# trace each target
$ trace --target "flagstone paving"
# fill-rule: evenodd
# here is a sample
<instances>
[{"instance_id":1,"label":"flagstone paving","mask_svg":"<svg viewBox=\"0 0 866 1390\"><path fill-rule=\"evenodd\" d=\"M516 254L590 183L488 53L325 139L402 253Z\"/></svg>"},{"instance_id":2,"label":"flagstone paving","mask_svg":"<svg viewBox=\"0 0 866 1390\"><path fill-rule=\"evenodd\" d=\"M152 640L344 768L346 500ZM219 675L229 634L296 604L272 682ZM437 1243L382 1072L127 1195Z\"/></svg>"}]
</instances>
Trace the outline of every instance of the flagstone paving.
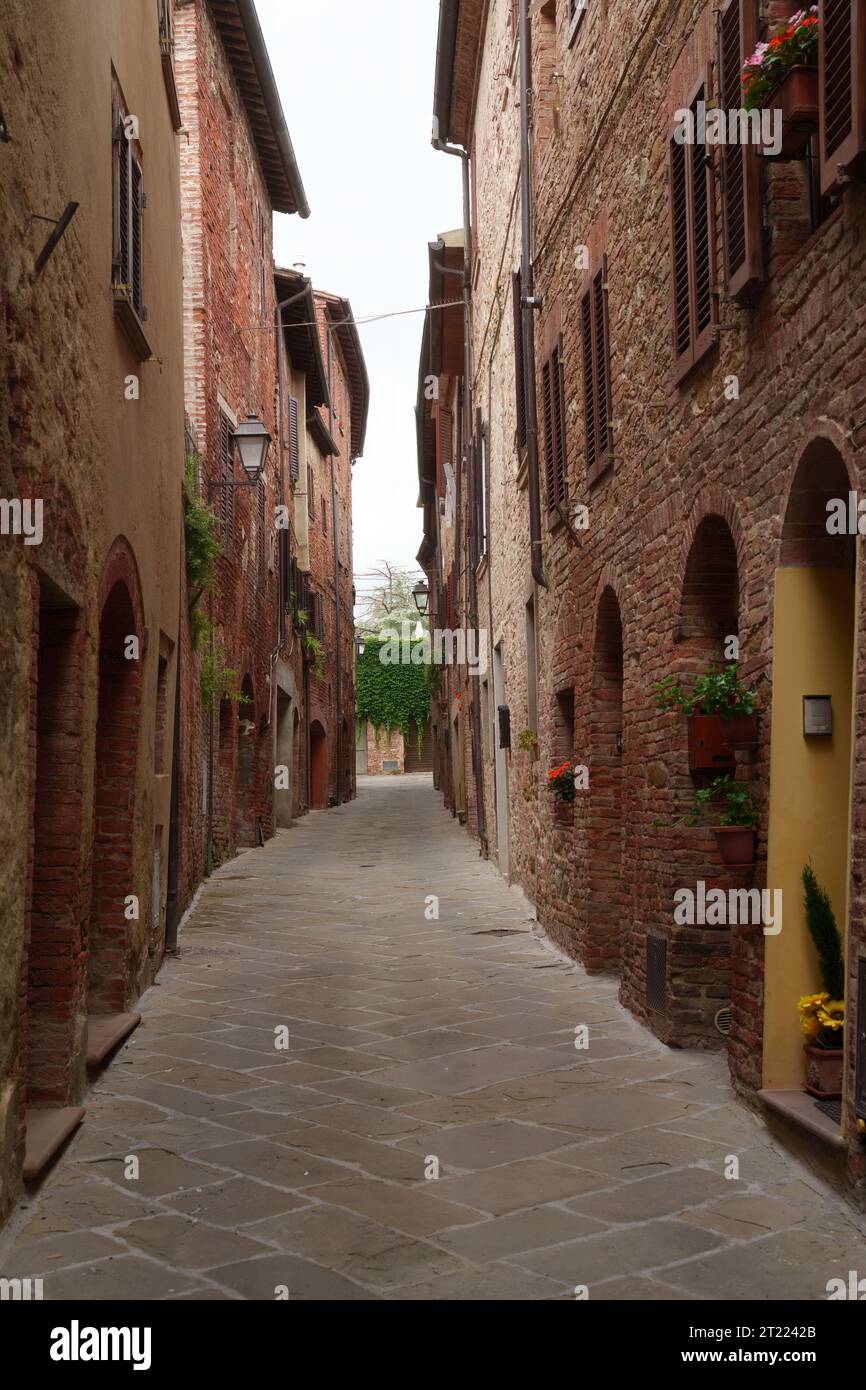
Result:
<instances>
[{"instance_id":1,"label":"flagstone paving","mask_svg":"<svg viewBox=\"0 0 866 1390\"><path fill-rule=\"evenodd\" d=\"M822 1299L829 1279L866 1269L864 1225L847 1204L776 1145L759 1119L734 1100L722 1055L667 1050L618 1005L616 981L589 977L545 942L521 902L446 812L426 777L363 779L356 803L313 815L220 870L206 886L156 984L140 1005L144 1020L89 1092L85 1123L39 1191L20 1205L0 1245L0 1272L6 1277L42 1276L45 1299L562 1299L585 1286L592 1300ZM589 1028L589 1048L574 1048L579 1025ZM735 1155L740 1178L727 1177Z\"/></svg>"}]
</instances>

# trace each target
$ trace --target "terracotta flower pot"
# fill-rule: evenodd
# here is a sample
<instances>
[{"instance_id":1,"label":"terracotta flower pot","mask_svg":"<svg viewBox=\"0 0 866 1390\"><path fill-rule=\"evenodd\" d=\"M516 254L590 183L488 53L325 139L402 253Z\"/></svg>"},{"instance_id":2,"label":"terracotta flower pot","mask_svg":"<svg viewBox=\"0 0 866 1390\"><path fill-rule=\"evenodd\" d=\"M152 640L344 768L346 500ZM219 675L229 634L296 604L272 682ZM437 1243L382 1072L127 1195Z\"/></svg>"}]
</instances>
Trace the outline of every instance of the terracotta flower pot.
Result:
<instances>
[{"instance_id":1,"label":"terracotta flower pot","mask_svg":"<svg viewBox=\"0 0 866 1390\"><path fill-rule=\"evenodd\" d=\"M718 826L713 829L723 863L735 867L752 867L755 861L755 832L752 827L734 826Z\"/></svg>"},{"instance_id":2,"label":"terracotta flower pot","mask_svg":"<svg viewBox=\"0 0 866 1390\"><path fill-rule=\"evenodd\" d=\"M818 67L798 65L790 69L768 102L770 109L782 111L782 145L779 158L796 158L803 154L810 137L818 128L819 113L818 98ZM764 154L769 155L770 151L765 147Z\"/></svg>"},{"instance_id":3,"label":"terracotta flower pot","mask_svg":"<svg viewBox=\"0 0 866 1390\"><path fill-rule=\"evenodd\" d=\"M758 743L758 715L754 713L749 715L736 715L728 717L722 717L722 735L725 747L729 750L754 748Z\"/></svg>"},{"instance_id":4,"label":"terracotta flower pot","mask_svg":"<svg viewBox=\"0 0 866 1390\"><path fill-rule=\"evenodd\" d=\"M827 1049L806 1043L804 1050L806 1061L806 1080L804 1088L808 1093L819 1099L840 1099L842 1094L843 1068L843 1049Z\"/></svg>"}]
</instances>

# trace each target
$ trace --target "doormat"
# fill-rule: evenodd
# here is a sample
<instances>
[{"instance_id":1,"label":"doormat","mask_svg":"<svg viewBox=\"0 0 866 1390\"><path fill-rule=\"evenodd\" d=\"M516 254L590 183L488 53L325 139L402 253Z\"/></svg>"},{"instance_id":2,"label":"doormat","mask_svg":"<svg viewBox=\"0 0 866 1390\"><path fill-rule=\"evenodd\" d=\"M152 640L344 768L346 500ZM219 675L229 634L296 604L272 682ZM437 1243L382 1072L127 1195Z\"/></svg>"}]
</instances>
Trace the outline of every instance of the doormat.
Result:
<instances>
[{"instance_id":1,"label":"doormat","mask_svg":"<svg viewBox=\"0 0 866 1390\"><path fill-rule=\"evenodd\" d=\"M816 1108L823 1114L832 1120L835 1124L841 1124L842 1112L842 1104L841 1100L823 1100L815 1102Z\"/></svg>"}]
</instances>

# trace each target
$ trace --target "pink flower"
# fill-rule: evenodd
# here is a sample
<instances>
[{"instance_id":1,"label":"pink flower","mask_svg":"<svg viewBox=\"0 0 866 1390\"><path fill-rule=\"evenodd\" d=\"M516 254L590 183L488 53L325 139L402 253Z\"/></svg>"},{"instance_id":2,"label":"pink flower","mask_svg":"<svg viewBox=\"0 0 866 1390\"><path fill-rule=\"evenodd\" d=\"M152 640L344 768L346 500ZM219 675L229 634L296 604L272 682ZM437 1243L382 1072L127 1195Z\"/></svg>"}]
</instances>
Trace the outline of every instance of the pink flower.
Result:
<instances>
[{"instance_id":1,"label":"pink flower","mask_svg":"<svg viewBox=\"0 0 866 1390\"><path fill-rule=\"evenodd\" d=\"M759 43L756 48L753 54L746 62L746 67L760 67L762 63L769 46L767 43Z\"/></svg>"}]
</instances>

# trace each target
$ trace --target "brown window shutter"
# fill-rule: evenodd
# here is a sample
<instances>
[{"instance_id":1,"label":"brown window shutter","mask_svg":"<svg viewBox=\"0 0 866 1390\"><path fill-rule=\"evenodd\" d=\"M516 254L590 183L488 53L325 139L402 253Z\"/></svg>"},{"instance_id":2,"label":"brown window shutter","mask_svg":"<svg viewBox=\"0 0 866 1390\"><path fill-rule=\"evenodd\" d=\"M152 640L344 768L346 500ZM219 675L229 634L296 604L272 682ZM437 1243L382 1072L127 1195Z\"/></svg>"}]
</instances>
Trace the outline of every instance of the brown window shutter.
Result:
<instances>
[{"instance_id":1,"label":"brown window shutter","mask_svg":"<svg viewBox=\"0 0 866 1390\"><path fill-rule=\"evenodd\" d=\"M564 379L559 345L552 350L542 369L542 401L545 454L545 475L548 510L553 513L566 502L566 461Z\"/></svg>"},{"instance_id":2,"label":"brown window shutter","mask_svg":"<svg viewBox=\"0 0 866 1390\"><path fill-rule=\"evenodd\" d=\"M595 380L592 323L592 293L589 289L582 297L580 308L581 346L583 377L586 466L590 475L595 472L598 459L595 407Z\"/></svg>"},{"instance_id":3,"label":"brown window shutter","mask_svg":"<svg viewBox=\"0 0 866 1390\"><path fill-rule=\"evenodd\" d=\"M437 492L438 496L444 496L446 491L446 465L453 468L453 415L451 411L446 409L439 409L439 445L437 453Z\"/></svg>"},{"instance_id":4,"label":"brown window shutter","mask_svg":"<svg viewBox=\"0 0 866 1390\"><path fill-rule=\"evenodd\" d=\"M840 173L849 169L866 152L866 0L819 0L819 104L822 195L834 192L840 187Z\"/></svg>"},{"instance_id":5,"label":"brown window shutter","mask_svg":"<svg viewBox=\"0 0 866 1390\"><path fill-rule=\"evenodd\" d=\"M594 275L590 286L582 298L580 307L581 329L581 352L584 396L584 414L588 481L593 482L606 468L611 460L611 440L610 436L611 404L610 339L607 294L607 259L605 254L600 268Z\"/></svg>"},{"instance_id":6,"label":"brown window shutter","mask_svg":"<svg viewBox=\"0 0 866 1390\"><path fill-rule=\"evenodd\" d=\"M288 401L290 477L292 482L296 483L299 478L299 457L298 402L296 398L290 397Z\"/></svg>"},{"instance_id":7,"label":"brown window shutter","mask_svg":"<svg viewBox=\"0 0 866 1390\"><path fill-rule=\"evenodd\" d=\"M686 374L715 345L718 308L715 287L715 212L713 171L707 160L707 147L703 144L679 144L673 137L670 142L669 159L672 265L671 294L675 368L675 379L678 383ZM696 121L698 103L705 100L711 84L707 81L698 87L689 104Z\"/></svg>"},{"instance_id":8,"label":"brown window shutter","mask_svg":"<svg viewBox=\"0 0 866 1390\"><path fill-rule=\"evenodd\" d=\"M566 498L565 409L564 374L559 347L552 352L551 367L553 382L554 426L554 471L557 505L564 505Z\"/></svg>"},{"instance_id":9,"label":"brown window shutter","mask_svg":"<svg viewBox=\"0 0 866 1390\"><path fill-rule=\"evenodd\" d=\"M765 279L762 220L763 185L761 159L751 143L743 145L722 145L721 150L722 174L722 215L724 242L726 290L732 299L742 302L752 297ZM724 112L742 108L742 73L746 60L754 51L758 39L759 25L758 0L728 0L718 19L719 105Z\"/></svg>"},{"instance_id":10,"label":"brown window shutter","mask_svg":"<svg viewBox=\"0 0 866 1390\"><path fill-rule=\"evenodd\" d=\"M670 195L672 262L672 311L675 361L677 365L690 366L693 360L690 319L690 288L687 174L686 146L670 141Z\"/></svg>"},{"instance_id":11,"label":"brown window shutter","mask_svg":"<svg viewBox=\"0 0 866 1390\"><path fill-rule=\"evenodd\" d=\"M113 132L113 232L112 255L112 282L116 285L129 283L128 270L129 254L129 147L123 131L123 118L120 109L115 105L112 112Z\"/></svg>"},{"instance_id":12,"label":"brown window shutter","mask_svg":"<svg viewBox=\"0 0 866 1390\"><path fill-rule=\"evenodd\" d=\"M264 587L265 578L266 546L265 538L266 526L265 518L266 514L266 491L264 481L260 478L258 484L257 550L259 587Z\"/></svg>"},{"instance_id":13,"label":"brown window shutter","mask_svg":"<svg viewBox=\"0 0 866 1390\"><path fill-rule=\"evenodd\" d=\"M134 158L130 160L131 183L131 269L130 282L132 287L131 300L134 308L140 319L145 319L143 292L143 213L144 203L141 167Z\"/></svg>"},{"instance_id":14,"label":"brown window shutter","mask_svg":"<svg viewBox=\"0 0 866 1390\"><path fill-rule=\"evenodd\" d=\"M221 409L219 415L219 478L222 485L234 480L234 467L232 429L231 421ZM230 541L233 537L234 525L234 488L227 486L220 486L219 514L226 540Z\"/></svg>"},{"instance_id":15,"label":"brown window shutter","mask_svg":"<svg viewBox=\"0 0 866 1390\"><path fill-rule=\"evenodd\" d=\"M308 518L310 522L315 523L315 507L314 484L312 464L307 464L307 500Z\"/></svg>"},{"instance_id":16,"label":"brown window shutter","mask_svg":"<svg viewBox=\"0 0 866 1390\"><path fill-rule=\"evenodd\" d=\"M512 287L514 335L517 448L521 453L526 447L527 439L525 369L524 361L522 298L522 278L520 270L512 273Z\"/></svg>"}]
</instances>

